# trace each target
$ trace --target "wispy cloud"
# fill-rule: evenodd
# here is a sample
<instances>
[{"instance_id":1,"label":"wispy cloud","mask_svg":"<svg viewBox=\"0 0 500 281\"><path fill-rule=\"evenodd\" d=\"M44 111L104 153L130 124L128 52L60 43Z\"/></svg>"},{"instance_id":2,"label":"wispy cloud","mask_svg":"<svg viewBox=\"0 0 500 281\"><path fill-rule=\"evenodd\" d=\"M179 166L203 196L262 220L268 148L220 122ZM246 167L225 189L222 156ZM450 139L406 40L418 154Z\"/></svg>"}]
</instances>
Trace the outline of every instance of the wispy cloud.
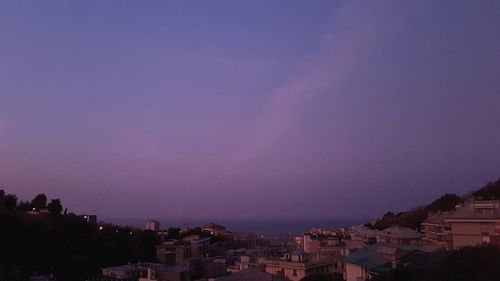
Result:
<instances>
[{"instance_id":1,"label":"wispy cloud","mask_svg":"<svg viewBox=\"0 0 500 281\"><path fill-rule=\"evenodd\" d=\"M311 54L305 58L300 66L293 75L273 90L262 114L256 122L255 127L247 143L242 146L240 153L236 155L232 163L232 167L247 163L266 154L271 146L276 144L285 133L295 129L300 136L302 113L302 105L307 103L310 99L327 92L332 96L342 91L343 83L351 74L354 70L362 65L363 57L385 39L384 34L398 28L393 22L401 24L405 21L404 16L393 11L399 8L388 5L384 2L372 3L362 3L350 1L332 17L330 31L324 34L321 49L317 54ZM408 11L412 10L408 5L404 8ZM391 19L379 16L388 15Z\"/></svg>"}]
</instances>

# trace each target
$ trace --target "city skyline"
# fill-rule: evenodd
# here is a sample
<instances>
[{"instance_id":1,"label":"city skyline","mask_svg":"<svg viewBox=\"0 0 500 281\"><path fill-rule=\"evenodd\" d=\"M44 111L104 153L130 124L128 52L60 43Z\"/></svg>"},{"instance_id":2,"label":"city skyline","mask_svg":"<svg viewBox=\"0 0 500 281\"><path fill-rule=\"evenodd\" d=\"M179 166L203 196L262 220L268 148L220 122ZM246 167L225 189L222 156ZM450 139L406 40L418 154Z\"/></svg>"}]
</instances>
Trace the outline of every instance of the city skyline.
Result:
<instances>
[{"instance_id":1,"label":"city skyline","mask_svg":"<svg viewBox=\"0 0 500 281\"><path fill-rule=\"evenodd\" d=\"M191 3L122 1L48 2L0 2L0 187L26 201L43 192L49 197L57 196L70 211L90 213L106 217L181 217L225 219L264 218L374 218L388 211L401 211L426 204L445 193L463 195L500 176L500 131L497 124L500 119L500 6L499 2L433 1L410 2L300 1L224 1Z\"/></svg>"}]
</instances>

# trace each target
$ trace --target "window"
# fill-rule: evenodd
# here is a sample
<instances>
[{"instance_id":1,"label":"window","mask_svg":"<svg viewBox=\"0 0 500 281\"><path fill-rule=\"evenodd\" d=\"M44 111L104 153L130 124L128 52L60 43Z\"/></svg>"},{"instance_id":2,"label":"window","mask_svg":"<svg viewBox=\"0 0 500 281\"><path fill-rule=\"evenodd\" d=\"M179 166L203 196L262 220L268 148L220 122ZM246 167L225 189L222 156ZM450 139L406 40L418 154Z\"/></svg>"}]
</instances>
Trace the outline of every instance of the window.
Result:
<instances>
[{"instance_id":1,"label":"window","mask_svg":"<svg viewBox=\"0 0 500 281\"><path fill-rule=\"evenodd\" d=\"M297 270L295 269L293 269L293 276L297 276Z\"/></svg>"}]
</instances>

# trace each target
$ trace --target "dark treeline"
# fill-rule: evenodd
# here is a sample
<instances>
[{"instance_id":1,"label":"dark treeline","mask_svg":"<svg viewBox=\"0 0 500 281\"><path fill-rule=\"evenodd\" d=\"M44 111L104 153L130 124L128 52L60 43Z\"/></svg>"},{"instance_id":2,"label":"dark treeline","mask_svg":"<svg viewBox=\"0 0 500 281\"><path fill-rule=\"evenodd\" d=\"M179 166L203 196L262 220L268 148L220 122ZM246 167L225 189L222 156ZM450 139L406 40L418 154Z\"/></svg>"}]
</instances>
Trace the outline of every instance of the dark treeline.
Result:
<instances>
[{"instance_id":1,"label":"dark treeline","mask_svg":"<svg viewBox=\"0 0 500 281\"><path fill-rule=\"evenodd\" d=\"M395 226L408 227L414 229L419 229L423 221L428 218L429 214L439 212L447 212L453 210L455 206L461 203L470 196L483 199L500 199L500 178L497 181L489 183L483 187L465 197L461 197L455 194L446 194L435 200L426 206L403 212L398 213L388 212L385 214L373 224L368 223L366 226L375 229L381 230L391 226Z\"/></svg>"},{"instance_id":2,"label":"dark treeline","mask_svg":"<svg viewBox=\"0 0 500 281\"><path fill-rule=\"evenodd\" d=\"M488 183L487 185L476 191L472 194L476 197L487 200L492 199L500 199L500 177L497 181Z\"/></svg>"},{"instance_id":3,"label":"dark treeline","mask_svg":"<svg viewBox=\"0 0 500 281\"><path fill-rule=\"evenodd\" d=\"M29 202L17 202L17 196L0 194L0 280L16 281L21 280L27 280L33 272L52 273L60 280L76 281L85 280L89 276L99 273L99 268L140 261L154 261L154 251L157 239L153 232L107 224L96 225L87 223L82 217L63 211L60 200L54 199L47 203L47 197L42 193Z\"/></svg>"},{"instance_id":4,"label":"dark treeline","mask_svg":"<svg viewBox=\"0 0 500 281\"><path fill-rule=\"evenodd\" d=\"M419 228L422 222L427 218L430 213L440 212L445 212L453 210L455 206L461 203L463 199L455 194L446 194L431 203L423 207L415 209L410 211L402 212L395 214L391 212L384 214L382 218L378 220L373 224L367 224L368 227L375 229L381 230L391 226L397 225L403 227L408 227L414 229Z\"/></svg>"}]
</instances>

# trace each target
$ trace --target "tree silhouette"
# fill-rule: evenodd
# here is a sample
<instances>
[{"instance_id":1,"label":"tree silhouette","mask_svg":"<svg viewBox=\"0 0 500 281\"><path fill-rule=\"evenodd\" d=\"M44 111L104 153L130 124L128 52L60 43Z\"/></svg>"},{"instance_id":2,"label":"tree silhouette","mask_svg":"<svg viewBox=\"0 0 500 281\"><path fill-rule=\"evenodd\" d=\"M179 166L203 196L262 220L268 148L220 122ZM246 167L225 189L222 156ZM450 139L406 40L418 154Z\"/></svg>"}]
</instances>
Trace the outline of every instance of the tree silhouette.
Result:
<instances>
[{"instance_id":1,"label":"tree silhouette","mask_svg":"<svg viewBox=\"0 0 500 281\"><path fill-rule=\"evenodd\" d=\"M496 199L495 200L500 198L500 177L497 181L488 183L488 184L477 191L473 194L475 197L487 200L494 199Z\"/></svg>"},{"instance_id":2,"label":"tree silhouette","mask_svg":"<svg viewBox=\"0 0 500 281\"><path fill-rule=\"evenodd\" d=\"M17 200L18 200L16 195L9 194L4 197L4 199L3 206L5 210L15 210L15 209L17 205Z\"/></svg>"},{"instance_id":3,"label":"tree silhouette","mask_svg":"<svg viewBox=\"0 0 500 281\"><path fill-rule=\"evenodd\" d=\"M20 201L17 206L17 210L24 211L28 211L32 210L32 206L30 202L26 201Z\"/></svg>"},{"instance_id":4,"label":"tree silhouette","mask_svg":"<svg viewBox=\"0 0 500 281\"><path fill-rule=\"evenodd\" d=\"M60 199L52 199L50 203L47 206L48 213L54 216L60 216L63 209Z\"/></svg>"},{"instance_id":5,"label":"tree silhouette","mask_svg":"<svg viewBox=\"0 0 500 281\"><path fill-rule=\"evenodd\" d=\"M481 281L495 281L499 280L500 272L500 248L492 245L485 245L477 247L465 247L455 251L449 256L449 258L436 265L428 280L437 281L470 281L474 280Z\"/></svg>"},{"instance_id":6,"label":"tree silhouette","mask_svg":"<svg viewBox=\"0 0 500 281\"><path fill-rule=\"evenodd\" d=\"M42 193L43 194L38 194L31 202L31 206L36 210L41 210L46 208L47 201L47 197L46 195Z\"/></svg>"}]
</instances>

